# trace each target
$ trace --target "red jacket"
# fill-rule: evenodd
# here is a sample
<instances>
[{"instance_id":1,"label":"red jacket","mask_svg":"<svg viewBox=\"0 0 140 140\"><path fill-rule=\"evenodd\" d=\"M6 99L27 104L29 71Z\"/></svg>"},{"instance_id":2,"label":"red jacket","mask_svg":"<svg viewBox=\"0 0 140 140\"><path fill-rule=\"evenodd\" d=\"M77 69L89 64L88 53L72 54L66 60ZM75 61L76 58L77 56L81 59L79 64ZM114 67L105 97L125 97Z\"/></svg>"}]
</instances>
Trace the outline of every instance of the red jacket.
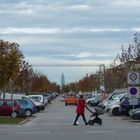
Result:
<instances>
[{"instance_id":1,"label":"red jacket","mask_svg":"<svg viewBox=\"0 0 140 140\"><path fill-rule=\"evenodd\" d=\"M83 115L85 112L85 100L83 99L79 99L78 102L77 109L76 107L76 112Z\"/></svg>"}]
</instances>

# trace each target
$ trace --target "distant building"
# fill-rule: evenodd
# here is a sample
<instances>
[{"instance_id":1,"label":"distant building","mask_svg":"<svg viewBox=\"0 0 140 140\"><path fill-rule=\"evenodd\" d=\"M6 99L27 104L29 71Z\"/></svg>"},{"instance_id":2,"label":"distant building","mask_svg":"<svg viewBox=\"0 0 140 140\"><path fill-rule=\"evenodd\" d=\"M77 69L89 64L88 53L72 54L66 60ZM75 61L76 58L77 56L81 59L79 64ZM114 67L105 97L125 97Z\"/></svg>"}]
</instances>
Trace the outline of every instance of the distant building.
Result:
<instances>
[{"instance_id":1,"label":"distant building","mask_svg":"<svg viewBox=\"0 0 140 140\"><path fill-rule=\"evenodd\" d=\"M64 73L62 73L61 78L61 90L65 85L65 80Z\"/></svg>"}]
</instances>

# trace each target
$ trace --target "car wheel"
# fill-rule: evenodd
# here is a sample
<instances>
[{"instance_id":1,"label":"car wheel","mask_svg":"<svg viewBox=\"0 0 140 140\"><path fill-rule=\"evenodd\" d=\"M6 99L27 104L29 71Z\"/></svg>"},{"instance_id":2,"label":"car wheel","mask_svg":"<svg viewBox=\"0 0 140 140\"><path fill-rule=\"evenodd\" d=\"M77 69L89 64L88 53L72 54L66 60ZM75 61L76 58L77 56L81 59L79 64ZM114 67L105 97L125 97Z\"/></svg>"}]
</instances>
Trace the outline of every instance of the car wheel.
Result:
<instances>
[{"instance_id":1,"label":"car wheel","mask_svg":"<svg viewBox=\"0 0 140 140\"><path fill-rule=\"evenodd\" d=\"M17 113L16 112L12 112L11 115L14 119L15 118L17 117Z\"/></svg>"},{"instance_id":2,"label":"car wheel","mask_svg":"<svg viewBox=\"0 0 140 140\"><path fill-rule=\"evenodd\" d=\"M90 104L90 101L88 101L87 104Z\"/></svg>"},{"instance_id":3,"label":"car wheel","mask_svg":"<svg viewBox=\"0 0 140 140\"><path fill-rule=\"evenodd\" d=\"M114 108L112 112L112 113L114 116L118 116L120 114L119 109L120 108Z\"/></svg>"},{"instance_id":4,"label":"car wheel","mask_svg":"<svg viewBox=\"0 0 140 140\"><path fill-rule=\"evenodd\" d=\"M28 110L25 111L26 118L27 117L31 117L32 115L32 111L28 109Z\"/></svg>"}]
</instances>

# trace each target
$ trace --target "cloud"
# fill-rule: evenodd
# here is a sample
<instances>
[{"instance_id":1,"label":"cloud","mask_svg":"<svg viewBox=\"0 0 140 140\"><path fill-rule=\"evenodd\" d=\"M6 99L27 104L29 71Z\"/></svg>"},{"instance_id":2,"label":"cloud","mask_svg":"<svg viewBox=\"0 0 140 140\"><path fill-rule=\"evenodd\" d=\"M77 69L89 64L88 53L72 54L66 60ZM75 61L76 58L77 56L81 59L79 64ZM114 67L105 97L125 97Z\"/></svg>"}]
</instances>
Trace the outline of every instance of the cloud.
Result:
<instances>
[{"instance_id":1,"label":"cloud","mask_svg":"<svg viewBox=\"0 0 140 140\"><path fill-rule=\"evenodd\" d=\"M93 55L91 53L87 52L83 52L77 55L78 58L84 58L91 57Z\"/></svg>"},{"instance_id":2,"label":"cloud","mask_svg":"<svg viewBox=\"0 0 140 140\"><path fill-rule=\"evenodd\" d=\"M60 67L63 66L80 66L78 65L85 66L90 66L94 65L92 66L97 66L101 64L105 64L107 65L111 63L113 61L107 60L95 60L89 59L79 60L71 61L73 60L58 59L51 59L47 57L40 57L42 56L38 57L31 56L27 57L26 56L26 60L33 66L37 66L35 67L41 66L39 67L48 66L57 66L55 67L60 66Z\"/></svg>"},{"instance_id":3,"label":"cloud","mask_svg":"<svg viewBox=\"0 0 140 140\"><path fill-rule=\"evenodd\" d=\"M21 47L20 48L31 64L39 64L44 62L44 64L59 63L63 63L67 64L72 63L104 63L106 64L113 61L114 57L121 51L121 46L123 43L126 48L129 43L133 42L133 34L140 31L140 17L140 0L97 0L99 1L91 0L11 0L0 0L0 14L1 18L0 27L0 34L2 39L18 42Z\"/></svg>"},{"instance_id":4,"label":"cloud","mask_svg":"<svg viewBox=\"0 0 140 140\"><path fill-rule=\"evenodd\" d=\"M34 13L35 12L31 9L24 9L22 10L0 10L0 14L13 14L22 15L20 14L25 15L33 15Z\"/></svg>"},{"instance_id":5,"label":"cloud","mask_svg":"<svg viewBox=\"0 0 140 140\"><path fill-rule=\"evenodd\" d=\"M98 53L84 52L80 52L82 53L76 54L74 55L78 58L92 58L95 57L93 58L98 57L109 57L111 55L106 54Z\"/></svg>"},{"instance_id":6,"label":"cloud","mask_svg":"<svg viewBox=\"0 0 140 140\"><path fill-rule=\"evenodd\" d=\"M85 52L81 52L79 53L75 53L63 54L65 53L61 54L54 54L56 55L52 54L48 55L50 54L46 55L50 58L55 58L53 57L60 58L64 58L62 59L71 58L71 59L74 58L85 59L86 58L101 57L106 57L106 58L111 56L108 54L97 53Z\"/></svg>"},{"instance_id":7,"label":"cloud","mask_svg":"<svg viewBox=\"0 0 140 140\"><path fill-rule=\"evenodd\" d=\"M140 31L140 27L124 28L83 28L79 27L71 28L39 28L41 27L34 28L30 27L26 28L8 27L6 28L0 28L0 34L49 34L70 33L96 33L111 32L127 32L136 31L134 32Z\"/></svg>"},{"instance_id":8,"label":"cloud","mask_svg":"<svg viewBox=\"0 0 140 140\"><path fill-rule=\"evenodd\" d=\"M71 6L67 8L71 10L75 10L78 11L76 10L83 11L87 11L91 9L92 8L88 5L73 5L75 6Z\"/></svg>"}]
</instances>

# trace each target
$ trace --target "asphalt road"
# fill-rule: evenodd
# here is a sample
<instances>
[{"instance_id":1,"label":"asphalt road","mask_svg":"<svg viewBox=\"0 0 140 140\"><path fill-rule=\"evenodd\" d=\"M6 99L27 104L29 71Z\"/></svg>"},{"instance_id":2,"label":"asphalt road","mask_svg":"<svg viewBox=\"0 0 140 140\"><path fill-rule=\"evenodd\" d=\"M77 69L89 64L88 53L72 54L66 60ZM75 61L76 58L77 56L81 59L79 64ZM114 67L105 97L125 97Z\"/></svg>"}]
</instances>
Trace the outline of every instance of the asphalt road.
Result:
<instances>
[{"instance_id":1,"label":"asphalt road","mask_svg":"<svg viewBox=\"0 0 140 140\"><path fill-rule=\"evenodd\" d=\"M53 101L49 106L47 106L46 110L42 112L37 114L29 121L22 125L0 125L0 140L95 140L140 140L140 122L135 122L128 120L123 117L114 117L110 116L107 114L102 115L101 117L103 121L103 125L101 126L96 125L94 126L85 126L83 121L80 117L78 126L74 126L72 125L75 117L75 110L76 106L69 106L65 107L63 102L61 102L62 97L59 97ZM87 110L86 112L86 116L87 120L90 119L90 114Z\"/></svg>"}]
</instances>

